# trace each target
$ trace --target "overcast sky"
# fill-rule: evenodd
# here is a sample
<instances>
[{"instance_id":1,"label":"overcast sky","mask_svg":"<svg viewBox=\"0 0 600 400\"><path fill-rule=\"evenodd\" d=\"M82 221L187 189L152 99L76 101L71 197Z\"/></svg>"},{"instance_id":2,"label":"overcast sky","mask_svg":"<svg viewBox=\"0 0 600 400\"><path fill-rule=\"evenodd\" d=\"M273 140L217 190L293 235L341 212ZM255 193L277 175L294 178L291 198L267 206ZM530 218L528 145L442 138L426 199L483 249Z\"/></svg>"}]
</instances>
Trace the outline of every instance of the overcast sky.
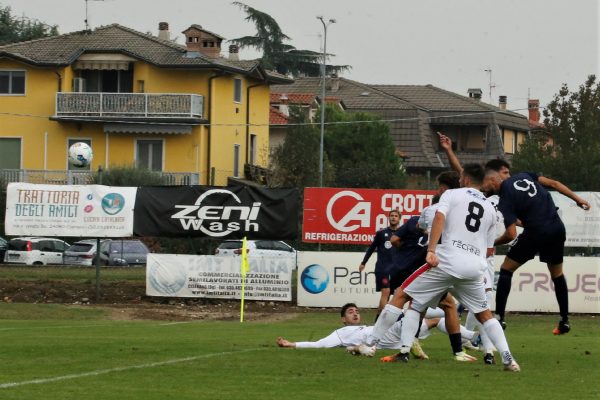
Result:
<instances>
[{"instance_id":1,"label":"overcast sky","mask_svg":"<svg viewBox=\"0 0 600 400\"><path fill-rule=\"evenodd\" d=\"M465 95L468 88L481 88L484 94L483 99L489 101L489 74L485 69L492 69L493 104L497 104L499 94L508 96L508 109L526 109L528 97L540 99L543 106L548 103L564 82L572 89L583 83L589 74L598 74L600 60L599 49L600 0L370 0L246 0L247 4L271 15L292 40L290 44L299 49L321 50L323 28L316 15L338 20L328 28L327 51L336 55L330 62L337 64L347 64L353 67L344 77L366 83L391 84L430 84ZM92 28L113 23L118 23L140 31L157 33L159 21L168 22L173 36L183 45L181 32L192 24L197 24L228 39L255 34L254 26L244 20L245 14L228 0L88 0L88 19ZM0 4L11 7L14 13L58 25L60 34L84 29L85 0L0 0ZM255 58L258 53L242 49L240 58Z\"/></svg>"}]
</instances>

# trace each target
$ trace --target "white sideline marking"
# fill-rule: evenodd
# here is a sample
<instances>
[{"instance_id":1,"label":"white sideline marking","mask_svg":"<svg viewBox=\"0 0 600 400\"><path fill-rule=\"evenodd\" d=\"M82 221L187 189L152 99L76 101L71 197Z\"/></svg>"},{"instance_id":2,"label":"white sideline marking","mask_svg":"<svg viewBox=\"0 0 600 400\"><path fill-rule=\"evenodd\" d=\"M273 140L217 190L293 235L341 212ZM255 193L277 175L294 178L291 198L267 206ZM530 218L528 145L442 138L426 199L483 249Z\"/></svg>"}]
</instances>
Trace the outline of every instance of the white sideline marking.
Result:
<instances>
[{"instance_id":1,"label":"white sideline marking","mask_svg":"<svg viewBox=\"0 0 600 400\"><path fill-rule=\"evenodd\" d=\"M120 367L92 371L76 374L72 374L48 378L17 382L11 382L0 384L0 389L36 384L42 384L91 376L95 376L129 370L149 368L185 362L201 359L234 354L263 350L263 349L258 348L235 351L214 353L190 357L150 363Z\"/></svg>"}]
</instances>

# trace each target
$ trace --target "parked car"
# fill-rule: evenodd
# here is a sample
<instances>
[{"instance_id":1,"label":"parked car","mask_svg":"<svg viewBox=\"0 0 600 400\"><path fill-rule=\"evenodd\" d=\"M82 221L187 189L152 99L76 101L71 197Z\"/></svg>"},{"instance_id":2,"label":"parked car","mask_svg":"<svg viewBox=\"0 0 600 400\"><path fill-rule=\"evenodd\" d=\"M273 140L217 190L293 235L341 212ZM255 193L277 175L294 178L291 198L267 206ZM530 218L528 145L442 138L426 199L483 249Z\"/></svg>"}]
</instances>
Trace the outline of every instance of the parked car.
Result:
<instances>
[{"instance_id":1,"label":"parked car","mask_svg":"<svg viewBox=\"0 0 600 400\"><path fill-rule=\"evenodd\" d=\"M0 262L3 262L4 260L4 256L8 246L8 243L4 238L0 237Z\"/></svg>"},{"instance_id":2,"label":"parked car","mask_svg":"<svg viewBox=\"0 0 600 400\"><path fill-rule=\"evenodd\" d=\"M8 240L8 247L5 254L5 262L32 265L63 264L63 252L69 247L69 243L63 241L55 238L35 237L21 237Z\"/></svg>"},{"instance_id":3,"label":"parked car","mask_svg":"<svg viewBox=\"0 0 600 400\"><path fill-rule=\"evenodd\" d=\"M124 266L145 265L149 251L149 250L145 244L139 240L108 240L101 244L101 259L103 264L113 266Z\"/></svg>"},{"instance_id":4,"label":"parked car","mask_svg":"<svg viewBox=\"0 0 600 400\"><path fill-rule=\"evenodd\" d=\"M63 260L64 264L71 265L93 266L95 262L96 252L96 247L97 243L96 239L90 239L88 240L83 240L73 243L64 253ZM107 257L103 261L101 256L101 264L105 264ZM107 241L102 239L101 243L101 247Z\"/></svg>"},{"instance_id":5,"label":"parked car","mask_svg":"<svg viewBox=\"0 0 600 400\"><path fill-rule=\"evenodd\" d=\"M292 247L281 241L267 240L248 240L247 243L248 254L251 255L277 256L284 257L292 257L296 260L296 250ZM220 256L233 256L240 255L242 247L242 240L226 240L217 247L215 251L215 255Z\"/></svg>"}]
</instances>

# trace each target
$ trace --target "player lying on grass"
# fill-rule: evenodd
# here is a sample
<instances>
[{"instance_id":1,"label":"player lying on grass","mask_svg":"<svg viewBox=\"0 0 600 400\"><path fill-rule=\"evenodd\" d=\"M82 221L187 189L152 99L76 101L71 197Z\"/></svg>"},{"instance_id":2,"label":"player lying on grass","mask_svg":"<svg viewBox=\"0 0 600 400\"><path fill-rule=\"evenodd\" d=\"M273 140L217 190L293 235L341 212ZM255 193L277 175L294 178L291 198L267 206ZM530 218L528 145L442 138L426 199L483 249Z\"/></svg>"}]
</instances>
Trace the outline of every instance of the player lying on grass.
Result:
<instances>
[{"instance_id":1,"label":"player lying on grass","mask_svg":"<svg viewBox=\"0 0 600 400\"><path fill-rule=\"evenodd\" d=\"M400 349L400 336L402 328L402 318L399 319L388 331L377 344L377 348L367 346L364 344L368 335L372 332L373 326L361 325L361 319L358 307L353 303L347 303L341 309L341 320L344 326L336 330L326 337L314 342L292 342L280 337L276 340L279 347L294 348L323 348L346 347L348 351L354 354L361 354L370 357L374 355L376 349ZM423 339L429 336L432 328L436 327L443 332L446 333L444 318L427 318L423 320L420 329L419 338ZM469 340L474 342L478 340L478 334L461 327L461 334L465 340ZM420 357L412 353L416 357Z\"/></svg>"}]
</instances>

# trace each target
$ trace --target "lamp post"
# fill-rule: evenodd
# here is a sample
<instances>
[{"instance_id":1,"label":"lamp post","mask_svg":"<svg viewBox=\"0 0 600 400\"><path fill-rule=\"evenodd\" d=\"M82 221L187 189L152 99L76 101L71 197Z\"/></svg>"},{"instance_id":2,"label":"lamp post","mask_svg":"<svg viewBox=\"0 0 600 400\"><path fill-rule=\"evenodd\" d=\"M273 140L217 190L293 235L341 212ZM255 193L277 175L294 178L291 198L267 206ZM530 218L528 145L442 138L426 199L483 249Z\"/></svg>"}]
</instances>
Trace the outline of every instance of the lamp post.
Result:
<instances>
[{"instance_id":1,"label":"lamp post","mask_svg":"<svg viewBox=\"0 0 600 400\"><path fill-rule=\"evenodd\" d=\"M323 44L323 52L321 70L322 79L321 86L321 101L320 136L320 160L319 165L320 187L323 187L324 147L324 133L325 111L325 101L326 79L326 58L327 30L328 26L336 22L336 20L331 18L326 22L323 16L317 16L316 18L320 20L323 26L324 31Z\"/></svg>"}]
</instances>

